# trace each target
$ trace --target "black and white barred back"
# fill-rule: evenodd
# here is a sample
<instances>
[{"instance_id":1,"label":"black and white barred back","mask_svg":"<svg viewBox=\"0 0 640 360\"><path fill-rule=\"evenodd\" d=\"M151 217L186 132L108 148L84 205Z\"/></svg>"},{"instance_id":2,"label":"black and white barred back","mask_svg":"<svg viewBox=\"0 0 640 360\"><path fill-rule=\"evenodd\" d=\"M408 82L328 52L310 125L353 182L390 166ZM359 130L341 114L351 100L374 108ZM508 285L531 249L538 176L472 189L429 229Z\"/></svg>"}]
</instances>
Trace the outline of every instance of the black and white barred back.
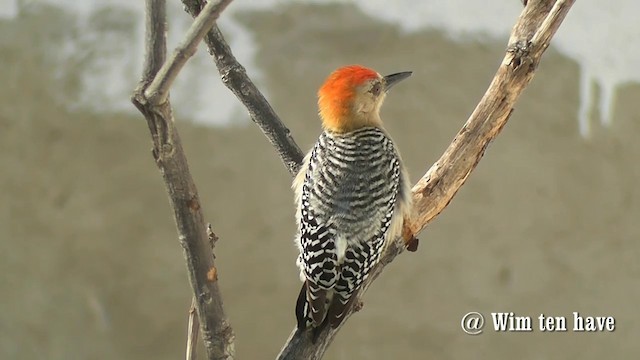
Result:
<instances>
[{"instance_id":1,"label":"black and white barred back","mask_svg":"<svg viewBox=\"0 0 640 360\"><path fill-rule=\"evenodd\" d=\"M306 280L301 291L296 310L299 328L318 327L326 321L335 327L341 322L357 291L373 266L377 263L391 223L397 199L407 194L400 194L403 174L399 157L391 140L382 129L375 127L365 127L346 134L323 132L309 156L300 198L300 233L299 246L301 251L298 262Z\"/></svg>"}]
</instances>

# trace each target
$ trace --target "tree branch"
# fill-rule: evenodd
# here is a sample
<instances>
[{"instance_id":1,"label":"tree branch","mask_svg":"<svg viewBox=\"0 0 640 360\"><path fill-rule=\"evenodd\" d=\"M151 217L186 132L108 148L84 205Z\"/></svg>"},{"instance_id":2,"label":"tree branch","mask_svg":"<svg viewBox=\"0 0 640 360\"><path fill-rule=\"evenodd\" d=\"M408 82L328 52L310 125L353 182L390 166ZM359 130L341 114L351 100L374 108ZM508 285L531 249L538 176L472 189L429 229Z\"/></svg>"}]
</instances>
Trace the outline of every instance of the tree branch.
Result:
<instances>
[{"instance_id":1,"label":"tree branch","mask_svg":"<svg viewBox=\"0 0 640 360\"><path fill-rule=\"evenodd\" d=\"M470 117L441 157L427 172L412 189L414 202L413 216L409 225L412 234L417 234L445 208L466 180L483 155L486 148L500 132L508 120L517 99L531 80L544 52L548 47L551 39L575 0L533 0L528 2L517 22L510 37L506 54L491 84Z\"/></svg>"},{"instance_id":2,"label":"tree branch","mask_svg":"<svg viewBox=\"0 0 640 360\"><path fill-rule=\"evenodd\" d=\"M516 100L531 80L542 55L549 45L550 40L563 20L575 0L524 0L525 8L514 27L510 37L506 54L490 86L472 114L441 157L427 172L412 189L414 206L410 219L405 219L403 242L399 239L389 246L378 264L364 283L363 288L358 294L360 300L370 285L396 256L401 253L414 237L447 206L481 159L487 147L499 133L509 118ZM218 28L214 26L205 39L225 84L246 106L254 122L259 125L275 148L290 172L294 174L299 167L303 154L292 139L288 130L282 123L269 105L247 76L245 70L235 59ZM316 342L312 343L308 334L294 329L277 359L320 359L341 327L334 329L327 327L320 333ZM193 16L198 15L202 0L182 0L187 11ZM352 309L347 318L356 310Z\"/></svg>"},{"instance_id":3,"label":"tree branch","mask_svg":"<svg viewBox=\"0 0 640 360\"><path fill-rule=\"evenodd\" d=\"M174 121L171 106L168 100L168 90L181 68L194 53L197 45L230 0L211 1L205 8L205 12L195 21L184 40L169 61L165 62L166 52L166 5L164 0L146 0L146 38L143 76L132 98L132 102L146 118L153 141L153 156L163 177L176 223L180 243L183 248L201 330L208 359L231 359L235 356L234 335L225 315L217 279L217 274L197 191L189 170L187 161Z\"/></svg>"},{"instance_id":4,"label":"tree branch","mask_svg":"<svg viewBox=\"0 0 640 360\"><path fill-rule=\"evenodd\" d=\"M144 96L156 105L163 102L167 99L170 87L180 71L186 63L195 53L197 49L197 45L201 42L206 33L210 30L221 13L232 0L209 1L188 30L184 40L176 49L169 60L162 65L153 80L145 90Z\"/></svg>"},{"instance_id":5,"label":"tree branch","mask_svg":"<svg viewBox=\"0 0 640 360\"><path fill-rule=\"evenodd\" d=\"M291 136L290 131L283 123L262 94L248 76L245 69L236 59L218 27L214 25L204 39L215 62L223 82L235 95L247 109L252 120L257 124L274 147L291 175L295 175L303 160L304 154ZM186 11L192 16L198 16L203 5L203 0L182 0Z\"/></svg>"}]
</instances>

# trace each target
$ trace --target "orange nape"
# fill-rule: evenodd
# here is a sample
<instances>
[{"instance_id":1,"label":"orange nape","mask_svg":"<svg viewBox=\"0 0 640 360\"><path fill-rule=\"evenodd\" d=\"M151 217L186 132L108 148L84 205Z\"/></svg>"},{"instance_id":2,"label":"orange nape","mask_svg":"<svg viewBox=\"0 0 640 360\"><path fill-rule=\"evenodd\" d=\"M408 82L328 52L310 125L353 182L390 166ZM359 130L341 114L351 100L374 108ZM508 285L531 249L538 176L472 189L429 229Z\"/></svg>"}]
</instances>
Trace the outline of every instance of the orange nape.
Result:
<instances>
[{"instance_id":1,"label":"orange nape","mask_svg":"<svg viewBox=\"0 0 640 360\"><path fill-rule=\"evenodd\" d=\"M351 130L352 126L352 112L354 98L355 100L357 88L374 79L380 79L381 77L375 70L358 65L350 65L338 69L331 73L319 90L318 93L318 100L319 112L323 122L323 126L328 129L333 131L342 132Z\"/></svg>"}]
</instances>

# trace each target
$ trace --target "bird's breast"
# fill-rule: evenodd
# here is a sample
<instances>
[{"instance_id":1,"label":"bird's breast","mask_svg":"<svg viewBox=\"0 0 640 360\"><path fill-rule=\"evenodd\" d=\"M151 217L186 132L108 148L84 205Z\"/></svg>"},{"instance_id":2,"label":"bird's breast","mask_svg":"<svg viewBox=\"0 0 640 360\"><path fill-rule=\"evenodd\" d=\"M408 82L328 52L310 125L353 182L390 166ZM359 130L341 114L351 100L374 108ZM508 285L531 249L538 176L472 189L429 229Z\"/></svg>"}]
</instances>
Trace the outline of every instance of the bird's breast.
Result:
<instances>
[{"instance_id":1,"label":"bird's breast","mask_svg":"<svg viewBox=\"0 0 640 360\"><path fill-rule=\"evenodd\" d=\"M349 239L367 237L379 229L380 223L390 209L390 204L397 194L399 178L399 160L391 141L381 129L369 128L350 134L342 134L338 135L325 133L321 136L316 146L315 152L311 158L310 174L307 178L310 191L310 203L315 212L325 221L335 227L336 231L343 234Z\"/></svg>"}]
</instances>

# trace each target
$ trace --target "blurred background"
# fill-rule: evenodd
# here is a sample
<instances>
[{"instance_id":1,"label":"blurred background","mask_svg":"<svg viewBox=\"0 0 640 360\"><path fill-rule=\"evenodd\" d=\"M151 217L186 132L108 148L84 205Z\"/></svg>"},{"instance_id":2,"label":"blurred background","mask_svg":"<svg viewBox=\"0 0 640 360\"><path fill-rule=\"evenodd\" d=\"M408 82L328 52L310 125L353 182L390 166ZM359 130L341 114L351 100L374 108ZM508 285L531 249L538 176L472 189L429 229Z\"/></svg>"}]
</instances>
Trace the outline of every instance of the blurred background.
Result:
<instances>
[{"instance_id":1,"label":"blurred background","mask_svg":"<svg viewBox=\"0 0 640 360\"><path fill-rule=\"evenodd\" d=\"M421 235L420 250L400 256L366 294L364 309L350 319L329 350L326 359L438 358L569 359L631 358L640 353L639 266L640 161L640 67L638 2L581 0L576 2L547 52L531 86L524 93L509 122L452 203ZM183 357L187 314L191 299L183 260L164 186L150 154L151 143L146 123L128 99L140 76L143 52L143 1L0 0L0 241L0 359L174 359ZM383 118L408 164L414 182L439 157L480 99L504 54L508 35L521 9L520 1L330 1L234 0L219 22L235 53L306 151L320 132L314 94L328 73L338 66L357 62L387 73L413 69L413 77L391 92L383 109ZM238 359L274 358L295 324L294 305L300 286L295 261L293 204L289 173L241 105L221 84L213 63L203 47L178 78L171 95L184 146L202 199L205 216L220 238L215 251L225 305L236 334ZM460 318L468 312L513 312L536 319L539 314L570 317L573 311L592 316L615 316L617 329L611 333L493 333L470 337L460 330ZM169 1L170 50L174 48L191 21L177 1Z\"/></svg>"}]
</instances>

